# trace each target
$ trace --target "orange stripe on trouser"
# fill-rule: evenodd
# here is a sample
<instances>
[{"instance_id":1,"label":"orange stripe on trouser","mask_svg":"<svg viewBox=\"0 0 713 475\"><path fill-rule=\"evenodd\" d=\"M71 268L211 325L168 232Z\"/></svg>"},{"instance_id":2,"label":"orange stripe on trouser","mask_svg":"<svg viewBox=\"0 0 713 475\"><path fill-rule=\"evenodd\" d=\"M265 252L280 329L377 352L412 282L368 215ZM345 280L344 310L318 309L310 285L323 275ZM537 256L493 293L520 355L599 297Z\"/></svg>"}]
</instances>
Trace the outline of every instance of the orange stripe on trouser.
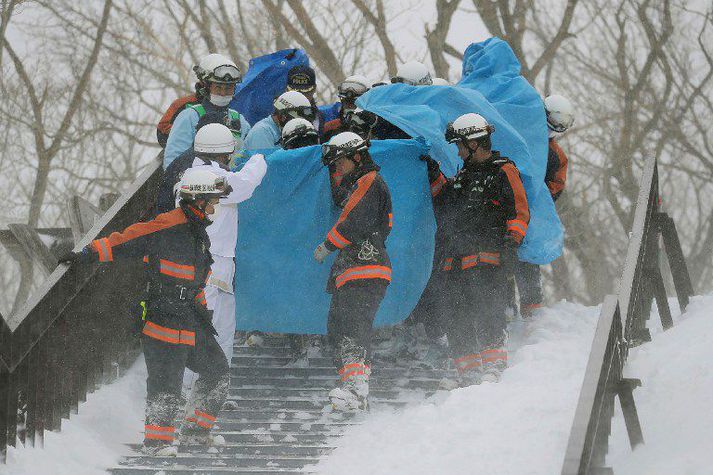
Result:
<instances>
[{"instance_id":1,"label":"orange stripe on trouser","mask_svg":"<svg viewBox=\"0 0 713 475\"><path fill-rule=\"evenodd\" d=\"M447 181L443 174L440 174L439 176L430 186L432 196L436 196L439 193L443 186Z\"/></svg>"},{"instance_id":2,"label":"orange stripe on trouser","mask_svg":"<svg viewBox=\"0 0 713 475\"><path fill-rule=\"evenodd\" d=\"M177 278L188 280L194 280L195 274L195 270L194 266L178 264L161 258L160 263L160 273L171 276Z\"/></svg>"},{"instance_id":3,"label":"orange stripe on trouser","mask_svg":"<svg viewBox=\"0 0 713 475\"><path fill-rule=\"evenodd\" d=\"M499 349L490 349L481 351L482 362L485 363L502 361L506 363L508 358L507 355L507 350L498 348Z\"/></svg>"},{"instance_id":4,"label":"orange stripe on trouser","mask_svg":"<svg viewBox=\"0 0 713 475\"><path fill-rule=\"evenodd\" d=\"M177 330L161 326L151 322L147 321L142 333L147 336L162 341L175 344L184 344L190 346L195 346L195 332L184 330Z\"/></svg>"},{"instance_id":5,"label":"orange stripe on trouser","mask_svg":"<svg viewBox=\"0 0 713 475\"><path fill-rule=\"evenodd\" d=\"M476 254L467 256L461 258L461 269L465 270L482 264L486 264L498 266L500 265L500 254L496 252L481 252ZM452 270L454 258L446 258L444 261L444 265L443 270L447 271Z\"/></svg>"},{"instance_id":6,"label":"orange stripe on trouser","mask_svg":"<svg viewBox=\"0 0 713 475\"><path fill-rule=\"evenodd\" d=\"M352 377L359 375L365 375L368 377L370 373L370 369L367 365L358 363L354 363L352 364L348 364L342 367L338 372L341 377L341 381L343 382Z\"/></svg>"},{"instance_id":7,"label":"orange stripe on trouser","mask_svg":"<svg viewBox=\"0 0 713 475\"><path fill-rule=\"evenodd\" d=\"M189 422L193 422L202 427L206 429L211 429L216 420L216 417L204 412L195 409L194 414L196 415L187 418L186 420Z\"/></svg>"},{"instance_id":8,"label":"orange stripe on trouser","mask_svg":"<svg viewBox=\"0 0 713 475\"><path fill-rule=\"evenodd\" d=\"M360 279L383 279L391 282L391 269L385 266L371 265L373 266L366 266L351 268L339 275L335 280L336 287L338 288L350 281Z\"/></svg>"},{"instance_id":9,"label":"orange stripe on trouser","mask_svg":"<svg viewBox=\"0 0 713 475\"><path fill-rule=\"evenodd\" d=\"M145 425L145 439L150 440L160 440L172 442L175 438L175 428L172 426L167 426Z\"/></svg>"},{"instance_id":10,"label":"orange stripe on trouser","mask_svg":"<svg viewBox=\"0 0 713 475\"><path fill-rule=\"evenodd\" d=\"M475 368L479 368L481 365L481 353L475 353L467 355L454 359L454 363L457 369L461 373L469 369Z\"/></svg>"}]
</instances>

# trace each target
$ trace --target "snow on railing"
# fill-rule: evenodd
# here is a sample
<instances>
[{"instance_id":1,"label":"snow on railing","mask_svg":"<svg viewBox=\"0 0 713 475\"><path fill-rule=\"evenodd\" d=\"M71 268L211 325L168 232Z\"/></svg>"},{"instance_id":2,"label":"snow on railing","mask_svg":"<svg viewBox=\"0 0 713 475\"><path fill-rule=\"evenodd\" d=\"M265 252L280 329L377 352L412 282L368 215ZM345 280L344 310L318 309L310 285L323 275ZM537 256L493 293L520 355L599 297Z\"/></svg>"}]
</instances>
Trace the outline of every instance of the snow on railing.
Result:
<instances>
[{"instance_id":1,"label":"snow on railing","mask_svg":"<svg viewBox=\"0 0 713 475\"><path fill-rule=\"evenodd\" d=\"M44 430L60 430L62 418L68 418L97 386L116 377L119 368L126 368L138 354L138 338L134 337L135 316L132 312L144 287L143 262L133 263L118 263L110 268L102 268L96 265L60 265L53 270L44 284L24 305L20 310L6 319L0 314L0 464L5 462L7 445L15 446L18 440L25 445L42 445ZM160 154L122 196L111 206L78 243L77 250L98 236L122 229L146 216L155 201L156 192L162 173L162 154Z\"/></svg>"},{"instance_id":2,"label":"snow on railing","mask_svg":"<svg viewBox=\"0 0 713 475\"><path fill-rule=\"evenodd\" d=\"M633 397L633 388L641 384L640 380L623 378L623 370L630 347L652 340L646 324L651 313L652 303L655 298L663 328L668 330L673 324L659 261L659 236L663 241L680 307L683 312L693 294L693 290L674 222L667 214L660 211L660 206L657 161L653 158L645 162L626 259L618 295L605 297L595 333L571 431L562 471L562 475L605 473L612 473L605 465L612 418L614 414L615 396L619 397L630 442L632 448L643 443L643 436Z\"/></svg>"}]
</instances>

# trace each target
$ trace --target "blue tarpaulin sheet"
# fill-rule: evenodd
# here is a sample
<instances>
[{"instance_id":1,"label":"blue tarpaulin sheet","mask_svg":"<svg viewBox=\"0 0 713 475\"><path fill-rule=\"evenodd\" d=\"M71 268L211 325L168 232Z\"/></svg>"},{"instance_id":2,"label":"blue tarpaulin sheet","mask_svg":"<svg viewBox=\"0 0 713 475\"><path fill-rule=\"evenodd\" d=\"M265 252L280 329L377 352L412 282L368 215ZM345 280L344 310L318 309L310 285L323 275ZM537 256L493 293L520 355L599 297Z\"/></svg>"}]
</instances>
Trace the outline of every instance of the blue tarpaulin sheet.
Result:
<instances>
[{"instance_id":1,"label":"blue tarpaulin sheet","mask_svg":"<svg viewBox=\"0 0 713 475\"><path fill-rule=\"evenodd\" d=\"M519 255L522 260L542 264L550 262L561 254L563 232L544 181L547 151L547 132L543 106L539 95L519 74L520 67L508 44L496 38L470 46L465 53L463 79L457 86L412 86L396 84L373 89L358 100L358 105L383 117L418 139L374 141L370 150L391 192L393 204L394 228L386 243L394 268L393 279L376 319L376 325L394 324L406 318L416 304L429 278L433 259L435 225L425 167L418 157L427 150L440 162L446 175L454 175L461 163L454 145L446 143L443 136L447 123L467 111L480 113L496 126L492 146L515 162L521 172L531 210L530 226ZM339 211L332 202L327 171L321 164L319 146L289 151L274 151L267 158L269 171L252 198L240 205L240 226L236 256L236 312L239 329L294 333L325 333L330 296L325 292L331 259L319 266L311 254L337 219Z\"/></svg>"},{"instance_id":2,"label":"blue tarpaulin sheet","mask_svg":"<svg viewBox=\"0 0 713 475\"><path fill-rule=\"evenodd\" d=\"M278 51L270 54L250 59L248 70L238 87L231 102L230 107L240 112L251 125L271 114L273 109L273 102L276 97L285 91L287 83L287 73L293 66L302 65L309 65L309 59L304 51L300 49L289 49Z\"/></svg>"},{"instance_id":3,"label":"blue tarpaulin sheet","mask_svg":"<svg viewBox=\"0 0 713 475\"><path fill-rule=\"evenodd\" d=\"M313 258L314 248L322 241L339 216L340 210L333 204L327 169L322 165L320 146L274 151L267 156L268 172L252 198L240 205L240 224L236 260L236 312L239 329L294 333L325 333L330 297L325 290L334 253L321 266ZM387 248L393 264L393 279L375 321L376 325L394 324L404 319L414 308L429 278L433 256L435 226L425 164L418 158L428 150L424 143L416 140L389 140L373 142L370 151L376 163L382 167L380 172L391 192L393 207L393 229L387 241Z\"/></svg>"},{"instance_id":4,"label":"blue tarpaulin sheet","mask_svg":"<svg viewBox=\"0 0 713 475\"><path fill-rule=\"evenodd\" d=\"M374 88L357 100L357 105L373 112L396 125L413 137L422 137L432 144L432 156L440 163L445 174L452 176L463 162L457 157L456 146L445 141L444 132L448 123L464 113L473 112L481 114L496 127L493 138L493 148L514 161L521 173L530 208L531 218L526 238L519 250L519 259L538 264L546 264L557 258L561 253L563 242L563 230L544 180L548 150L546 121L541 97L519 73L520 65L508 44L495 37L481 43L471 44L466 50L463 68L463 79L455 86L413 86L397 84Z\"/></svg>"}]
</instances>

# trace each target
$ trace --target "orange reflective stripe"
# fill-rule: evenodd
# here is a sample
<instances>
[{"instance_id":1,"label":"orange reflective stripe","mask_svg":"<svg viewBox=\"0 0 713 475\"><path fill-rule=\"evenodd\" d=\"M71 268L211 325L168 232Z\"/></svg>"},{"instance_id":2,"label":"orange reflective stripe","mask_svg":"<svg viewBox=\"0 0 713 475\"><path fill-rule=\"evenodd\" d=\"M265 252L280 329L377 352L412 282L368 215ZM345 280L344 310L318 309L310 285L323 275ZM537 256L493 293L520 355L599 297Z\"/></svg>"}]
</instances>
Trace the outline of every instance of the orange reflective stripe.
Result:
<instances>
[{"instance_id":1,"label":"orange reflective stripe","mask_svg":"<svg viewBox=\"0 0 713 475\"><path fill-rule=\"evenodd\" d=\"M335 281L336 288L338 288L350 281L360 279L381 279L391 281L391 271L390 267L375 265L365 266L350 268L338 276Z\"/></svg>"},{"instance_id":2,"label":"orange reflective stripe","mask_svg":"<svg viewBox=\"0 0 713 475\"><path fill-rule=\"evenodd\" d=\"M175 439L175 428L171 426L165 426L145 425L145 429L144 434L145 439L172 441Z\"/></svg>"},{"instance_id":3,"label":"orange reflective stripe","mask_svg":"<svg viewBox=\"0 0 713 475\"><path fill-rule=\"evenodd\" d=\"M338 220L338 223L343 222L354 208L359 203L371 186L376 176L376 171L371 171L357 180L357 188L350 196Z\"/></svg>"},{"instance_id":4,"label":"orange reflective stripe","mask_svg":"<svg viewBox=\"0 0 713 475\"><path fill-rule=\"evenodd\" d=\"M477 266L481 264L500 265L500 253L494 252L482 252L475 254L466 256L461 258L461 269L465 270ZM445 264L442 270L452 270L453 258L446 258L444 261Z\"/></svg>"},{"instance_id":5,"label":"orange reflective stripe","mask_svg":"<svg viewBox=\"0 0 713 475\"><path fill-rule=\"evenodd\" d=\"M475 353L467 355L454 359L454 364L459 364L463 362L468 362L468 361L480 359L481 357L480 353Z\"/></svg>"},{"instance_id":6,"label":"orange reflective stripe","mask_svg":"<svg viewBox=\"0 0 713 475\"><path fill-rule=\"evenodd\" d=\"M370 368L366 365L359 363L353 363L343 366L338 372L341 376L341 380L342 382L354 376L361 375L370 375Z\"/></svg>"},{"instance_id":7,"label":"orange reflective stripe","mask_svg":"<svg viewBox=\"0 0 713 475\"><path fill-rule=\"evenodd\" d=\"M491 362L503 361L507 362L507 351L504 349L490 349L481 351L482 359L482 363Z\"/></svg>"},{"instance_id":8,"label":"orange reflective stripe","mask_svg":"<svg viewBox=\"0 0 713 475\"><path fill-rule=\"evenodd\" d=\"M107 238L103 238L92 241L92 246L98 253L100 262L109 262L113 261L113 256L112 247Z\"/></svg>"},{"instance_id":9,"label":"orange reflective stripe","mask_svg":"<svg viewBox=\"0 0 713 475\"><path fill-rule=\"evenodd\" d=\"M195 300L196 302L200 304L205 305L207 306L207 302L205 297L205 293L204 290L202 290L196 295Z\"/></svg>"},{"instance_id":10,"label":"orange reflective stripe","mask_svg":"<svg viewBox=\"0 0 713 475\"><path fill-rule=\"evenodd\" d=\"M518 232L517 233L524 237L526 233L528 228L528 224L521 220L516 219L507 221L507 227L508 231Z\"/></svg>"},{"instance_id":11,"label":"orange reflective stripe","mask_svg":"<svg viewBox=\"0 0 713 475\"><path fill-rule=\"evenodd\" d=\"M361 368L365 365L358 363L351 363L353 364L348 364L344 366L340 369L338 370L338 374L342 374L349 369L356 368Z\"/></svg>"},{"instance_id":12,"label":"orange reflective stripe","mask_svg":"<svg viewBox=\"0 0 713 475\"><path fill-rule=\"evenodd\" d=\"M143 258L143 262L145 263L149 263L149 260L147 255L146 254Z\"/></svg>"},{"instance_id":13,"label":"orange reflective stripe","mask_svg":"<svg viewBox=\"0 0 713 475\"><path fill-rule=\"evenodd\" d=\"M161 326L149 321L147 321L142 332L145 335L158 340L174 344L183 344L191 346L195 346L195 332L184 330L177 330Z\"/></svg>"},{"instance_id":14,"label":"orange reflective stripe","mask_svg":"<svg viewBox=\"0 0 713 475\"><path fill-rule=\"evenodd\" d=\"M327 238L333 245L339 249L341 249L351 244L351 242L342 236L338 231L336 225L328 232Z\"/></svg>"},{"instance_id":15,"label":"orange reflective stripe","mask_svg":"<svg viewBox=\"0 0 713 475\"><path fill-rule=\"evenodd\" d=\"M445 261L443 269L447 271L452 270L452 268L453 258L446 258Z\"/></svg>"},{"instance_id":16,"label":"orange reflective stripe","mask_svg":"<svg viewBox=\"0 0 713 475\"><path fill-rule=\"evenodd\" d=\"M430 188L432 197L434 197L439 194L443 186L447 181L444 175L441 173L438 177L434 182L430 184Z\"/></svg>"},{"instance_id":17,"label":"orange reflective stripe","mask_svg":"<svg viewBox=\"0 0 713 475\"><path fill-rule=\"evenodd\" d=\"M389 225L388 223L390 229L391 228L393 227L393 215L392 213L388 213Z\"/></svg>"},{"instance_id":18,"label":"orange reflective stripe","mask_svg":"<svg viewBox=\"0 0 713 475\"><path fill-rule=\"evenodd\" d=\"M177 278L188 280L194 280L195 274L195 270L194 266L188 265L184 265L176 263L164 259L160 259L160 273L171 276Z\"/></svg>"},{"instance_id":19,"label":"orange reflective stripe","mask_svg":"<svg viewBox=\"0 0 713 475\"><path fill-rule=\"evenodd\" d=\"M194 411L195 417L191 417L187 418L187 421L194 422L200 426L204 428L208 429L212 428L213 424L216 420L216 417L204 412L195 409Z\"/></svg>"}]
</instances>

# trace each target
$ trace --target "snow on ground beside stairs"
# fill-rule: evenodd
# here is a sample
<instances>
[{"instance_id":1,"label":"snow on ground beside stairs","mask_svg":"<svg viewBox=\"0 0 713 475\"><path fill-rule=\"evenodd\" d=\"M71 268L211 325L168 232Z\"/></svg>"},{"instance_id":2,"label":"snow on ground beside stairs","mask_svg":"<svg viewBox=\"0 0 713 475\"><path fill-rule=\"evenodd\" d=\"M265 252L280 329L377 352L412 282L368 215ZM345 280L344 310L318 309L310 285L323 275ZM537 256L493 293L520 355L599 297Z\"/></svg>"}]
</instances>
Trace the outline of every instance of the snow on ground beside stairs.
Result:
<instances>
[{"instance_id":1,"label":"snow on ground beside stairs","mask_svg":"<svg viewBox=\"0 0 713 475\"><path fill-rule=\"evenodd\" d=\"M632 453L619 405L614 418L607 462L618 475L637 474L643 475L674 474L698 475L713 473L713 295L693 298L685 314L677 317L678 305L675 300L669 300L674 317L674 327L665 332L661 330L659 317L653 314L649 322L653 341L631 350L624 376L641 379L643 385L633 391L645 443Z\"/></svg>"},{"instance_id":2,"label":"snow on ground beside stairs","mask_svg":"<svg viewBox=\"0 0 713 475\"><path fill-rule=\"evenodd\" d=\"M0 466L0 475L84 475L105 474L108 467L114 466L121 456L127 452L126 443L140 443L142 438L145 397L146 366L141 356L125 375L113 384L107 385L87 396L87 401L79 405L78 414L72 414L69 420L63 420L61 432L45 432L44 448L23 448L18 440L18 448L8 447L8 463Z\"/></svg>"},{"instance_id":3,"label":"snow on ground beside stairs","mask_svg":"<svg viewBox=\"0 0 713 475\"><path fill-rule=\"evenodd\" d=\"M338 448L326 459L316 466L317 472L328 474L468 474L479 473L516 474L551 474L560 472L567 442L599 311L599 307L588 307L562 302L545 310L531 322L518 322L513 332L510 365L499 384L485 384L438 394L430 401L395 412L371 413L364 424L353 429L336 442Z\"/></svg>"}]
</instances>

